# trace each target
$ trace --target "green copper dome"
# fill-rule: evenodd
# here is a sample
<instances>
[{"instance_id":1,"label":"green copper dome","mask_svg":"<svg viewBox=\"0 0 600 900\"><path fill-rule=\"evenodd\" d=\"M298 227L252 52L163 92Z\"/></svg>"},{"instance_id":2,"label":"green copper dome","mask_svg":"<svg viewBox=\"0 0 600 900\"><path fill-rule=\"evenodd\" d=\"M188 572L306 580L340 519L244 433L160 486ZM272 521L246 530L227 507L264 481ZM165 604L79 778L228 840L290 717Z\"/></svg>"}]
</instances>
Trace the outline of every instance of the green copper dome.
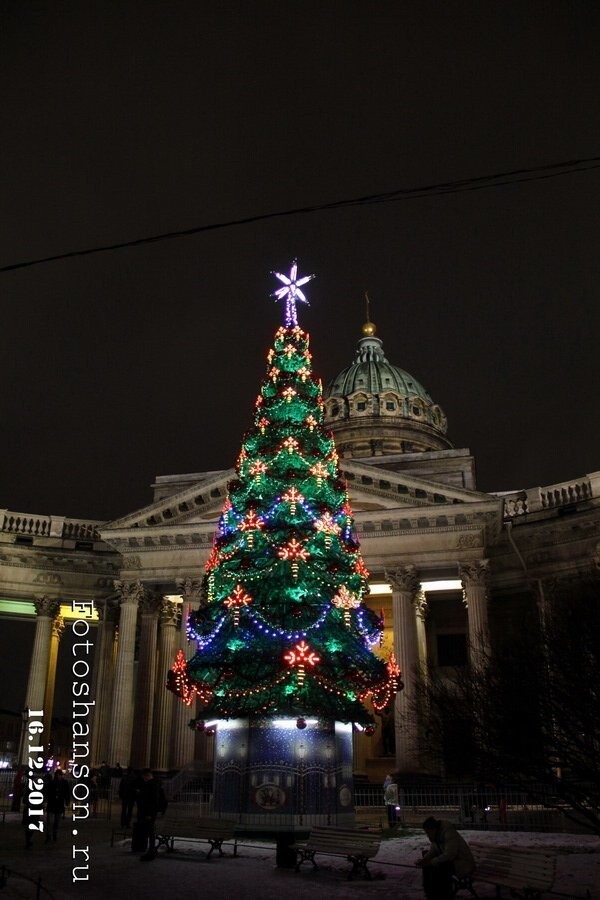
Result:
<instances>
[{"instance_id":1,"label":"green copper dome","mask_svg":"<svg viewBox=\"0 0 600 900\"><path fill-rule=\"evenodd\" d=\"M433 402L423 386L411 375L404 370L389 363L384 353L381 339L374 336L367 336L359 341L355 359L352 365L340 372L327 388L325 397L337 395L346 396L360 390L378 394L384 391L395 391L405 396L413 395L421 398L427 403Z\"/></svg>"},{"instance_id":2,"label":"green copper dome","mask_svg":"<svg viewBox=\"0 0 600 900\"><path fill-rule=\"evenodd\" d=\"M324 393L326 425L333 431L339 455L349 457L361 457L444 450L453 446L446 436L447 422L442 409L433 400L421 384L411 374L389 362L384 353L381 339L375 336L375 326L369 320L363 327L363 336L359 341L354 361L331 381Z\"/></svg>"}]
</instances>

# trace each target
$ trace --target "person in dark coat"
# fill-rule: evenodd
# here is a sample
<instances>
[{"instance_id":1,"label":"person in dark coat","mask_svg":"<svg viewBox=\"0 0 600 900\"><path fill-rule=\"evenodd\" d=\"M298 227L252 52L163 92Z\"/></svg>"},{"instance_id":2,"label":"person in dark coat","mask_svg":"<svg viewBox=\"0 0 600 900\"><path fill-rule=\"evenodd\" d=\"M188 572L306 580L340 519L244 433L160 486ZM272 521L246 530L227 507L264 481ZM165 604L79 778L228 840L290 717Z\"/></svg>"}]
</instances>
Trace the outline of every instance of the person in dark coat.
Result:
<instances>
[{"instance_id":1,"label":"person in dark coat","mask_svg":"<svg viewBox=\"0 0 600 900\"><path fill-rule=\"evenodd\" d=\"M29 780L26 774L22 781L21 799L22 803L22 825L24 829L25 843L25 849L28 850L33 848L33 830L29 828L30 821L29 816ZM38 822L42 819L37 819L34 821Z\"/></svg>"},{"instance_id":2,"label":"person in dark coat","mask_svg":"<svg viewBox=\"0 0 600 900\"><path fill-rule=\"evenodd\" d=\"M104 760L101 765L98 772L99 780L98 784L99 788L99 796L104 798L108 797L111 784L111 770L106 760Z\"/></svg>"},{"instance_id":3,"label":"person in dark coat","mask_svg":"<svg viewBox=\"0 0 600 900\"><path fill-rule=\"evenodd\" d=\"M43 792L46 805L47 820L46 825L47 831L46 842L57 839L57 833L60 821L64 814L66 806L70 803L70 791L68 783L64 778L62 770L57 768L53 775L47 776L44 785Z\"/></svg>"},{"instance_id":4,"label":"person in dark coat","mask_svg":"<svg viewBox=\"0 0 600 900\"><path fill-rule=\"evenodd\" d=\"M453 823L429 817L422 825L430 841L430 850L415 864L419 867L423 867L423 886L427 900L452 900L453 896L452 875L462 876L472 874L475 868L474 857L468 845Z\"/></svg>"},{"instance_id":5,"label":"person in dark coat","mask_svg":"<svg viewBox=\"0 0 600 900\"><path fill-rule=\"evenodd\" d=\"M13 781L13 794L11 808L11 812L20 812L21 802L23 794L23 782L27 780L27 770L26 766L22 765L18 767L18 768Z\"/></svg>"},{"instance_id":6,"label":"person in dark coat","mask_svg":"<svg viewBox=\"0 0 600 900\"><path fill-rule=\"evenodd\" d=\"M148 849L140 858L143 862L155 859L157 854L155 846L155 823L160 805L160 785L148 767L141 771L141 780L138 785L137 792L137 809L138 823L142 824L148 837Z\"/></svg>"},{"instance_id":7,"label":"person in dark coat","mask_svg":"<svg viewBox=\"0 0 600 900\"><path fill-rule=\"evenodd\" d=\"M130 828L133 809L136 799L136 791L138 784L138 779L134 773L132 768L128 766L121 780L119 787L119 797L121 801L121 826Z\"/></svg>"}]
</instances>

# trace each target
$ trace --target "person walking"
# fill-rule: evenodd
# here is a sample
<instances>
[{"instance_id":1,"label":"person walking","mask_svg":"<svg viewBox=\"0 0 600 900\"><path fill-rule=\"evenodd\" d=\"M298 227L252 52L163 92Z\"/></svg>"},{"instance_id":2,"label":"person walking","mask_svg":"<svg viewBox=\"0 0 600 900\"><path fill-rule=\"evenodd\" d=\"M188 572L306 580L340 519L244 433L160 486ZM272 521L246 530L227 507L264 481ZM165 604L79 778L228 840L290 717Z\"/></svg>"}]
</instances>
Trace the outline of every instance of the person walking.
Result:
<instances>
[{"instance_id":1,"label":"person walking","mask_svg":"<svg viewBox=\"0 0 600 900\"><path fill-rule=\"evenodd\" d=\"M121 801L121 827L130 828L133 809L136 798L136 791L138 780L131 767L132 766L128 766L120 781L119 788L119 797Z\"/></svg>"},{"instance_id":2,"label":"person walking","mask_svg":"<svg viewBox=\"0 0 600 900\"><path fill-rule=\"evenodd\" d=\"M147 850L140 858L143 862L155 859L157 854L155 844L155 821L160 808L160 785L149 768L144 768L141 772L141 780L137 789L137 811L138 825L144 834L144 839L147 843Z\"/></svg>"},{"instance_id":3,"label":"person walking","mask_svg":"<svg viewBox=\"0 0 600 900\"><path fill-rule=\"evenodd\" d=\"M423 822L423 828L429 839L431 848L415 865L423 868L423 887L427 900L452 900L453 896L452 876L471 875L475 867L474 857L467 843L458 831L453 823L430 817Z\"/></svg>"},{"instance_id":4,"label":"person walking","mask_svg":"<svg viewBox=\"0 0 600 900\"><path fill-rule=\"evenodd\" d=\"M18 768L13 781L11 812L19 812L24 791L23 784L27 779L27 767L21 764Z\"/></svg>"},{"instance_id":5,"label":"person walking","mask_svg":"<svg viewBox=\"0 0 600 900\"><path fill-rule=\"evenodd\" d=\"M109 798L109 790L111 786L111 770L106 760L103 760L99 769L98 775L99 777L99 795L103 798Z\"/></svg>"},{"instance_id":6,"label":"person walking","mask_svg":"<svg viewBox=\"0 0 600 900\"><path fill-rule=\"evenodd\" d=\"M398 788L391 774L387 774L383 784L384 798L384 802L386 809L388 824L390 828L395 827L397 821L396 812L398 801Z\"/></svg>"},{"instance_id":7,"label":"person walking","mask_svg":"<svg viewBox=\"0 0 600 900\"><path fill-rule=\"evenodd\" d=\"M68 783L64 778L64 772L58 767L52 775L47 776L44 786L43 791L46 807L46 824L47 832L45 841L48 843L51 839L56 842L58 829L61 820L70 801L70 791Z\"/></svg>"},{"instance_id":8,"label":"person walking","mask_svg":"<svg viewBox=\"0 0 600 900\"><path fill-rule=\"evenodd\" d=\"M498 811L499 821L502 825L506 825L508 821L507 814L507 802L506 797L502 796L499 801L498 806Z\"/></svg>"},{"instance_id":9,"label":"person walking","mask_svg":"<svg viewBox=\"0 0 600 900\"><path fill-rule=\"evenodd\" d=\"M22 816L21 823L24 830L25 845L25 849L28 850L32 849L33 845L33 829L29 828L30 821L29 812L29 779L26 774L22 781L21 802L22 800ZM36 823L38 823L40 819L36 819Z\"/></svg>"}]
</instances>

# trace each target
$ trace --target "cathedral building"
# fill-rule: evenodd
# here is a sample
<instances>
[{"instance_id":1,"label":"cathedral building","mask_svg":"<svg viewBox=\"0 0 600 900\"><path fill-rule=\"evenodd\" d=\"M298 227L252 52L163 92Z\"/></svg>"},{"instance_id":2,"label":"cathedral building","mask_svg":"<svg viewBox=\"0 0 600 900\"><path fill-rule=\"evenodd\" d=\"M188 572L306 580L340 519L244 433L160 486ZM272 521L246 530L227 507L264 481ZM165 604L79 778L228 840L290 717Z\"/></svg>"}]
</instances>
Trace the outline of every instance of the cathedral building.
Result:
<instances>
[{"instance_id":1,"label":"cathedral building","mask_svg":"<svg viewBox=\"0 0 600 900\"><path fill-rule=\"evenodd\" d=\"M467 664L471 648L492 638L510 619L541 614L552 589L564 579L585 579L600 567L600 472L584 474L556 485L529 487L507 493L487 493L477 490L474 460L468 449L455 448L448 437L445 413L415 377L388 361L373 323L367 321L351 364L336 376L325 391L325 420L334 435L365 561L370 572L369 605L385 617L383 656L393 650L402 670L404 689L397 695L394 721L383 722L373 737L357 736L354 763L356 773L376 781L393 768L409 776L425 772L424 736L411 713L417 670L425 663L443 671ZM151 767L164 772L191 766L210 768L213 737L193 732L187 724L194 713L165 688L166 674L180 648L188 658L194 652L186 637L186 617L202 600L203 572L233 469L156 477L150 505L111 522L95 522L0 510L0 610L3 617L30 619L35 633L28 679L21 692L23 707L45 711L45 742L50 741L56 667L63 631L77 616L77 604L92 604L95 610L90 636L95 645L89 677L91 699L89 762ZM453 777L450 759L437 774Z\"/></svg>"}]
</instances>

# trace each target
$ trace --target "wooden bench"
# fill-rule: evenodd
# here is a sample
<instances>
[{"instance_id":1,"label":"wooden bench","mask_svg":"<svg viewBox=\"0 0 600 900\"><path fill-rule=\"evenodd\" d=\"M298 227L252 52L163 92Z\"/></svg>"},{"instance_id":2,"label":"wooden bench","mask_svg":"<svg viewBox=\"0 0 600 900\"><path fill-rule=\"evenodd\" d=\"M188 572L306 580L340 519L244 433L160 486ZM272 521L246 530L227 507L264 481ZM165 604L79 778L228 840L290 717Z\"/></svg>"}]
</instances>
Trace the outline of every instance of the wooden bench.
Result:
<instances>
[{"instance_id":1,"label":"wooden bench","mask_svg":"<svg viewBox=\"0 0 600 900\"><path fill-rule=\"evenodd\" d=\"M480 881L496 885L498 898L501 888L510 888L511 896L525 900L540 900L542 892L551 890L555 877L556 858L545 851L520 850L498 847L487 847L470 845L475 859L475 870L472 876L453 876L455 894L464 889L469 891L474 898L478 897L472 883Z\"/></svg>"},{"instance_id":2,"label":"wooden bench","mask_svg":"<svg viewBox=\"0 0 600 900\"><path fill-rule=\"evenodd\" d=\"M156 820L155 827L156 851L163 845L168 853L173 852L175 841L179 839L190 841L206 841L211 845L207 855L208 860L216 849L219 853L219 857L223 855L222 845L225 841L234 840L233 851L233 856L237 857L237 840L235 840L235 822L231 820L206 817L201 817L174 812L167 812L165 816Z\"/></svg>"},{"instance_id":3,"label":"wooden bench","mask_svg":"<svg viewBox=\"0 0 600 900\"><path fill-rule=\"evenodd\" d=\"M368 860L376 855L380 846L381 834L360 830L333 827L316 827L311 830L307 840L292 845L291 849L295 850L297 857L295 872L299 871L302 864L306 861L312 862L314 869L318 869L315 859L315 854L320 853L331 855L344 856L352 865L348 875L349 880L359 873L370 879L371 874L368 868Z\"/></svg>"}]
</instances>

